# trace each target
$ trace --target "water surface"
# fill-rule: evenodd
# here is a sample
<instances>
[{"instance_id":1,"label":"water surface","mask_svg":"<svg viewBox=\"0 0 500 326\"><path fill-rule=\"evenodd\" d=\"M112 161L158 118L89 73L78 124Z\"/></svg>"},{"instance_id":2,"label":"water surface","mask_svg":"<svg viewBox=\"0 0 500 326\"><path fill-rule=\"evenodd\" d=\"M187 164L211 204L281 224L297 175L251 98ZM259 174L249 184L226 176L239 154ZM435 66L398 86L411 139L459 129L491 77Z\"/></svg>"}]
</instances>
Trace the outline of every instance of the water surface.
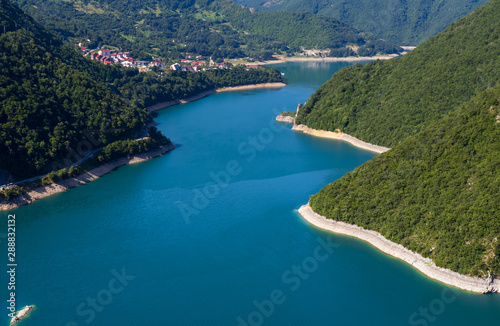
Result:
<instances>
[{"instance_id":1,"label":"water surface","mask_svg":"<svg viewBox=\"0 0 500 326\"><path fill-rule=\"evenodd\" d=\"M345 63L288 63L278 66L290 83L281 90L255 90L215 94L198 101L162 110L156 119L159 128L177 145L177 149L160 158L121 168L91 183L14 210L17 222L17 305L35 304L38 308L21 325L331 325L461 325L497 324L500 317L500 295L478 295L456 290L426 278L406 264L385 255L361 241L344 236L332 235L306 224L295 211L324 186L372 158L374 154L339 141L316 138L291 131L289 125L275 123L274 117L283 110L293 110ZM3 272L0 281L6 301L7 275ZM6 214L2 212L1 233L6 229ZM7 242L2 238L1 248L6 260ZM4 308L3 321L8 324L7 312Z\"/></svg>"}]
</instances>

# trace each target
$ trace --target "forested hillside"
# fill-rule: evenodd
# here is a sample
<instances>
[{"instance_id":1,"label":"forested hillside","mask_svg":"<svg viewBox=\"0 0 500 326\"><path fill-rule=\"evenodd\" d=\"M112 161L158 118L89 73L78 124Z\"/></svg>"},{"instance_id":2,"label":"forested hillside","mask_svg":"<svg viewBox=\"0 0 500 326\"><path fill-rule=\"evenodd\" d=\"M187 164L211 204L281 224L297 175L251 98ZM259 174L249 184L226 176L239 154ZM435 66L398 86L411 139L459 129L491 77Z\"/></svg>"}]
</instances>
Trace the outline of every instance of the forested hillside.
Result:
<instances>
[{"instance_id":1,"label":"forested hillside","mask_svg":"<svg viewBox=\"0 0 500 326\"><path fill-rule=\"evenodd\" d=\"M379 232L387 238L434 260L438 266L446 267L463 274L500 277L500 215L498 209L500 198L500 85L477 95L458 110L432 124L416 135L406 139L389 151L375 158L321 190L318 194L311 197L311 205L314 211L329 218L357 225Z\"/></svg>"},{"instance_id":2,"label":"forested hillside","mask_svg":"<svg viewBox=\"0 0 500 326\"><path fill-rule=\"evenodd\" d=\"M390 60L373 62L363 66L359 65L348 67L339 71L310 97L299 113L297 122L316 129L333 130L338 129L362 140L379 145L391 147L407 137L415 134L437 119L448 113L483 90L496 85L500 79L500 19L500 0L493 0L471 14L458 21L405 56Z\"/></svg>"},{"instance_id":3,"label":"forested hillside","mask_svg":"<svg viewBox=\"0 0 500 326\"><path fill-rule=\"evenodd\" d=\"M93 80L88 73L78 69L71 64L71 55L78 56L76 52L66 51L59 41L41 28L7 0L0 0L0 22L6 26L6 33L0 33L0 123L1 127L0 140L0 168L7 170L16 176L25 176L48 170L54 159L66 156L70 147L75 148L76 144L84 139L83 131L87 130L104 144L136 134L146 122L150 119L145 110L128 104L104 85ZM104 129L109 132L100 133Z\"/></svg>"},{"instance_id":4,"label":"forested hillside","mask_svg":"<svg viewBox=\"0 0 500 326\"><path fill-rule=\"evenodd\" d=\"M342 1L336 0L271 0L267 1L255 0L235 0L235 2L264 11L284 11L307 12L333 17L352 26L361 30L368 31L379 37L383 38L400 45L416 45L420 44L432 36L444 30L447 26L461 18L487 2L487 0L411 0L405 1L401 0L383 1L357 0Z\"/></svg>"},{"instance_id":5,"label":"forested hillside","mask_svg":"<svg viewBox=\"0 0 500 326\"><path fill-rule=\"evenodd\" d=\"M64 45L54 36L39 25L8 0L0 0L0 89L0 170L6 170L18 180L49 172L56 166L66 165L75 161L89 150L108 145L116 141L144 136L144 125L152 119L144 106L195 95L202 91L220 87L267 82L282 81L280 73L275 68L261 68L248 71L242 68L194 73L180 72L160 74L155 72L141 73L135 69L123 69L116 66L108 66L90 61L70 46Z\"/></svg>"},{"instance_id":6,"label":"forested hillside","mask_svg":"<svg viewBox=\"0 0 500 326\"><path fill-rule=\"evenodd\" d=\"M302 46L308 48L344 48L349 44L363 47L367 42L377 40L373 36L353 28L332 18L310 14L257 12L235 4L228 0L169 1L155 0L133 0L129 1L111 0L71 0L67 1L45 0L15 0L20 6L46 27L72 42L83 42L91 48L102 46L115 46L132 52L135 59L148 59L152 57L179 58L189 53L210 56L215 60L248 56L260 59L268 59L272 53L292 53ZM398 49L388 42L380 41L386 44L381 49Z\"/></svg>"}]
</instances>

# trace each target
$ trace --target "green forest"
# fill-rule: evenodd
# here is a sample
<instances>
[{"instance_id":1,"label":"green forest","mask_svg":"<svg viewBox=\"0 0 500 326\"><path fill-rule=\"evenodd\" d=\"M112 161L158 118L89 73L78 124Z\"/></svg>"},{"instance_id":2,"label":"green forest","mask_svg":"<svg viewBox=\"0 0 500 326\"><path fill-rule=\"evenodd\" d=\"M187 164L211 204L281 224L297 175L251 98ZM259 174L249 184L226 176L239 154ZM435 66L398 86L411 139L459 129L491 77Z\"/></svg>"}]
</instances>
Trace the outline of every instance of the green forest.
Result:
<instances>
[{"instance_id":1,"label":"green forest","mask_svg":"<svg viewBox=\"0 0 500 326\"><path fill-rule=\"evenodd\" d=\"M386 61L378 61L344 68L338 72L315 92L299 112L297 122L313 128L333 131L338 129L362 140L379 145L391 147L408 137L415 134L437 119L454 110L461 104L480 92L497 84L500 79L500 19L500 1L493 0L452 25L411 52L401 57Z\"/></svg>"},{"instance_id":2,"label":"green forest","mask_svg":"<svg viewBox=\"0 0 500 326\"><path fill-rule=\"evenodd\" d=\"M190 97L204 91L219 88L237 86L247 84L255 84L273 82L282 82L282 77L279 71L274 68L262 67L255 69L247 69L241 66L237 66L230 69L218 69L195 73L177 71L159 76L155 72L145 73L139 73L137 69L119 70L119 74L115 74L111 88L121 95L121 97L131 101L142 107L147 107L157 103Z\"/></svg>"},{"instance_id":3,"label":"green forest","mask_svg":"<svg viewBox=\"0 0 500 326\"><path fill-rule=\"evenodd\" d=\"M336 0L273 0L269 1L253 0L235 0L235 2L264 11L278 12L282 11L305 12L332 17L358 29L371 32L376 36L401 45L419 45L434 35L444 30L447 26L468 14L487 2L487 0L407 0L381 1L359 0L340 1Z\"/></svg>"},{"instance_id":4,"label":"green forest","mask_svg":"<svg viewBox=\"0 0 500 326\"><path fill-rule=\"evenodd\" d=\"M402 141L391 150L378 156L324 188L317 194L311 197L311 205L315 212L332 219L342 221L380 232L386 238L434 260L437 265L448 268L463 274L486 277L489 271L493 277L500 277L500 226L498 212L500 197L500 85L479 94L456 111L431 124L419 133Z\"/></svg>"},{"instance_id":5,"label":"green forest","mask_svg":"<svg viewBox=\"0 0 500 326\"><path fill-rule=\"evenodd\" d=\"M99 64L85 58L71 46L62 44L57 37L48 32L8 0L0 0L0 23L6 30L0 30L0 169L7 171L17 180L40 175L73 163L89 150L107 146L118 141L123 142L111 148L124 149L123 141L141 137L147 133L144 126L152 120L145 107L156 103L195 95L202 91L221 87L265 82L282 81L280 72L273 68L262 68L250 70L238 67L232 69L192 73L141 73L137 70ZM90 143L92 148L81 145Z\"/></svg>"},{"instance_id":6,"label":"green forest","mask_svg":"<svg viewBox=\"0 0 500 326\"><path fill-rule=\"evenodd\" d=\"M210 56L214 59L250 57L256 59L269 59L272 53L292 53L299 50L300 45L309 48L344 48L348 43L364 48L367 42L378 40L373 35L353 28L333 18L309 14L284 12L270 13L255 11L235 4L228 0L169 1L149 0L120 1L116 0L75 0L69 1L15 0L20 7L50 30L73 43L83 42L91 48L103 46L114 46L130 52L133 57L140 60L148 60L153 57L180 58L190 54ZM379 40L385 44L380 49L389 49L390 53L402 50L390 42Z\"/></svg>"}]
</instances>

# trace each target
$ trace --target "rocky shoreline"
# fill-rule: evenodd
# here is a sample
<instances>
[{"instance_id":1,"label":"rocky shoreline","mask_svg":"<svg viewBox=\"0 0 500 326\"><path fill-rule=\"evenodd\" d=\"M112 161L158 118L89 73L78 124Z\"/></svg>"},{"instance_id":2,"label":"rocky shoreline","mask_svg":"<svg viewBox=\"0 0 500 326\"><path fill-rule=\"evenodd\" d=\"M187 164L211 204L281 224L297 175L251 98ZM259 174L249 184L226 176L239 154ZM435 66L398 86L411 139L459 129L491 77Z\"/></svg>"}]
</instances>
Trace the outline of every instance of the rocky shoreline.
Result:
<instances>
[{"instance_id":1,"label":"rocky shoreline","mask_svg":"<svg viewBox=\"0 0 500 326\"><path fill-rule=\"evenodd\" d=\"M340 131L332 132L330 131L318 130L310 128L305 125L299 124L301 125L294 125L292 130L302 132L313 136L332 139L337 139L345 141L351 144L356 147L374 152L381 154L391 149L389 148L372 144L362 141L348 134L346 134Z\"/></svg>"},{"instance_id":2,"label":"rocky shoreline","mask_svg":"<svg viewBox=\"0 0 500 326\"><path fill-rule=\"evenodd\" d=\"M281 122L294 124L295 122L295 118L291 116L278 115L276 118L276 121Z\"/></svg>"},{"instance_id":3,"label":"rocky shoreline","mask_svg":"<svg viewBox=\"0 0 500 326\"><path fill-rule=\"evenodd\" d=\"M181 99L159 103L154 105L147 108L148 112L152 112L160 110L174 105L183 104L198 100L205 97L215 93L244 90L263 88L280 88L286 86L286 84L279 82L271 83L254 84L238 86L230 87L225 87L220 89L204 91L194 96L185 99Z\"/></svg>"},{"instance_id":4,"label":"rocky shoreline","mask_svg":"<svg viewBox=\"0 0 500 326\"><path fill-rule=\"evenodd\" d=\"M379 233L371 230L367 230L355 225L329 219L314 212L308 203L299 208L298 213L309 223L319 228L336 233L351 236L367 242L376 248L385 253L401 260L411 265L425 275L440 282L468 291L478 293L483 293L500 292L500 280L496 279L485 279L467 276L458 273L451 270L436 266L432 260L415 253L401 245L388 240Z\"/></svg>"},{"instance_id":5,"label":"rocky shoreline","mask_svg":"<svg viewBox=\"0 0 500 326\"><path fill-rule=\"evenodd\" d=\"M300 57L288 57L278 56L275 60L271 60L256 62L251 63L257 65L266 65L283 63L290 62L353 62L366 61L385 60L389 60L398 57L398 55L380 55L376 56L352 57L306 57L308 56ZM406 52L402 53L406 55Z\"/></svg>"},{"instance_id":6,"label":"rocky shoreline","mask_svg":"<svg viewBox=\"0 0 500 326\"><path fill-rule=\"evenodd\" d=\"M63 192L71 188L93 181L101 176L110 172L120 166L128 164L132 164L144 161L164 154L175 148L174 144L170 144L158 150L150 152L122 158L109 162L79 176L73 178L69 178L59 182L29 190L29 191L8 201L0 201L0 211L8 210L29 204L36 200L58 193ZM173 105L182 104L197 100L212 94L219 92L224 92L263 88L280 88L287 85L280 82L275 83L268 83L245 85L233 87L227 87L215 90L209 90L188 98L160 103L147 108L149 112L154 112Z\"/></svg>"},{"instance_id":7,"label":"rocky shoreline","mask_svg":"<svg viewBox=\"0 0 500 326\"><path fill-rule=\"evenodd\" d=\"M23 194L8 201L0 201L0 211L8 210L30 204L34 201L58 193L63 192L71 188L76 187L91 182L115 169L120 166L142 162L162 155L174 149L176 147L172 144L163 146L158 150L117 159L102 165L74 178L69 178L59 182L33 189Z\"/></svg>"},{"instance_id":8,"label":"rocky shoreline","mask_svg":"<svg viewBox=\"0 0 500 326\"><path fill-rule=\"evenodd\" d=\"M310 128L305 125L301 124L299 125L295 124L296 118L289 116L281 115L281 114L276 117L276 121L288 123L292 123L293 125L292 130L302 132L313 136L331 139L343 140L359 148L381 154L391 149L389 148L372 144L362 141L348 134L346 134L338 130L334 132L330 131L320 130ZM298 112L299 108L295 111Z\"/></svg>"}]
</instances>

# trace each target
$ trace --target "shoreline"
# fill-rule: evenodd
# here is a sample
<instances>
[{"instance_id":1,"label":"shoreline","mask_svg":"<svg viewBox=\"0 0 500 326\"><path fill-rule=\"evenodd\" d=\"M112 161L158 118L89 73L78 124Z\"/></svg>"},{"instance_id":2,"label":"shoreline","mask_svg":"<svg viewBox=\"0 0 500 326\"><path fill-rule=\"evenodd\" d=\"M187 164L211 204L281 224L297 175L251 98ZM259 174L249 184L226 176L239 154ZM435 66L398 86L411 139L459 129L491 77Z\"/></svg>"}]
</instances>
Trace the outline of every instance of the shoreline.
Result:
<instances>
[{"instance_id":1,"label":"shoreline","mask_svg":"<svg viewBox=\"0 0 500 326\"><path fill-rule=\"evenodd\" d=\"M290 62L349 62L368 61L385 60L389 60L400 56L396 55L380 55L382 56L362 57L326 57L322 58L312 57L294 57L280 58L276 60L269 60L257 62L247 63L250 65L263 65L276 64Z\"/></svg>"},{"instance_id":2,"label":"shoreline","mask_svg":"<svg viewBox=\"0 0 500 326\"><path fill-rule=\"evenodd\" d=\"M265 88L281 88L287 85L281 82L275 82L273 83L266 83L245 85L229 87L219 88L221 89L208 90L187 98L169 101L158 103L147 108L148 112L154 112L172 106L192 102L216 93L234 91L254 89Z\"/></svg>"},{"instance_id":3,"label":"shoreline","mask_svg":"<svg viewBox=\"0 0 500 326\"><path fill-rule=\"evenodd\" d=\"M372 230L367 230L361 227L355 225L329 219L314 212L308 203L300 207L298 211L299 215L306 221L312 225L321 229L335 233L350 236L364 241L386 254L401 260L407 263L418 270L426 276L445 284L464 290L477 293L485 293L500 292L500 280L496 279L485 279L463 275L448 269L436 266L431 258L425 258L419 254L415 253L401 245L393 242L387 239L377 232Z\"/></svg>"},{"instance_id":4,"label":"shoreline","mask_svg":"<svg viewBox=\"0 0 500 326\"><path fill-rule=\"evenodd\" d=\"M76 177L71 177L62 181L45 186L41 186L30 190L23 194L7 201L0 201L0 211L7 211L21 206L28 205L39 199L44 198L93 181L105 174L109 173L120 166L142 162L162 155L174 149L176 147L172 144L162 147L155 151L139 154L133 156L120 158L104 164L80 175ZM204 91L194 96L184 99L170 101L157 104L147 108L148 112L152 112L160 110L169 106L186 103L200 99L215 93L253 89L264 88L280 88L287 85L281 82L274 83L267 83L244 85L232 87L225 87L220 89Z\"/></svg>"},{"instance_id":5,"label":"shoreline","mask_svg":"<svg viewBox=\"0 0 500 326\"><path fill-rule=\"evenodd\" d=\"M293 124L292 130L305 133L312 136L324 138L331 139L341 140L347 142L356 147L373 152L380 154L390 150L390 148L380 146L365 142L354 137L348 134L338 131L334 132L330 131L320 130L310 128L302 124L296 125L293 120L294 126ZM277 121L292 123L290 119L280 118L278 121L278 115Z\"/></svg>"},{"instance_id":6,"label":"shoreline","mask_svg":"<svg viewBox=\"0 0 500 326\"><path fill-rule=\"evenodd\" d=\"M21 206L28 205L37 200L43 198L50 196L54 194L63 192L71 188L86 184L93 181L123 165L133 164L145 161L162 155L173 150L175 147L172 143L164 146L157 150L128 157L124 157L108 162L78 176L69 178L56 183L32 189L27 192L8 201L4 201L0 202L0 211L4 211L16 208Z\"/></svg>"}]
</instances>

